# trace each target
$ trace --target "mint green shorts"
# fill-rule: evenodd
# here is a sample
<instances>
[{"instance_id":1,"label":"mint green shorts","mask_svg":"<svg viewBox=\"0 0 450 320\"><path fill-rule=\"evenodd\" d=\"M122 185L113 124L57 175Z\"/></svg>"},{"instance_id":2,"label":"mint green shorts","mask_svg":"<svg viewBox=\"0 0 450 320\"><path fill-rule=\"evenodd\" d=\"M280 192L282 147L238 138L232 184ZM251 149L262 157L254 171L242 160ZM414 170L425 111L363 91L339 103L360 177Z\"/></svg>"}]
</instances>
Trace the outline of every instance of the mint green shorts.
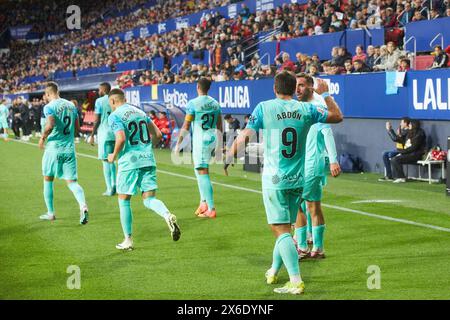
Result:
<instances>
[{"instance_id":1,"label":"mint green shorts","mask_svg":"<svg viewBox=\"0 0 450 320\"><path fill-rule=\"evenodd\" d=\"M77 163L76 156L74 152L70 153L63 153L52 150L46 150L43 157L42 162L42 170L43 176L54 177L65 180L77 180Z\"/></svg>"},{"instance_id":2,"label":"mint green shorts","mask_svg":"<svg viewBox=\"0 0 450 320\"><path fill-rule=\"evenodd\" d=\"M107 160L108 155L112 153L113 153L115 145L115 141L108 141L100 140L102 141L98 141L98 159L103 160Z\"/></svg>"},{"instance_id":3,"label":"mint green shorts","mask_svg":"<svg viewBox=\"0 0 450 320\"><path fill-rule=\"evenodd\" d=\"M193 153L192 152L194 167L195 169L208 168L211 160L212 154L215 148L216 144L216 136L205 136L205 140L200 143L198 142L194 142Z\"/></svg>"},{"instance_id":4,"label":"mint green shorts","mask_svg":"<svg viewBox=\"0 0 450 320\"><path fill-rule=\"evenodd\" d=\"M297 216L298 211L300 207L302 199L302 189L287 189L283 190L269 189L263 189L263 200L266 212L268 224L291 224L295 223Z\"/></svg>"},{"instance_id":5,"label":"mint green shorts","mask_svg":"<svg viewBox=\"0 0 450 320\"><path fill-rule=\"evenodd\" d=\"M327 178L326 176L312 176L310 177L306 177L305 179L303 192L303 196L302 196L304 200L311 202L321 201L322 199L323 192L323 188L326 184Z\"/></svg>"},{"instance_id":6,"label":"mint green shorts","mask_svg":"<svg viewBox=\"0 0 450 320\"><path fill-rule=\"evenodd\" d=\"M0 129L7 129L9 128L8 123L6 119L1 119L0 122Z\"/></svg>"},{"instance_id":7,"label":"mint green shorts","mask_svg":"<svg viewBox=\"0 0 450 320\"><path fill-rule=\"evenodd\" d=\"M150 167L146 167L124 171L119 171L117 177L117 193L127 195L136 195L138 187L142 193L145 192L152 191L157 189L156 171L156 167L152 166Z\"/></svg>"}]
</instances>

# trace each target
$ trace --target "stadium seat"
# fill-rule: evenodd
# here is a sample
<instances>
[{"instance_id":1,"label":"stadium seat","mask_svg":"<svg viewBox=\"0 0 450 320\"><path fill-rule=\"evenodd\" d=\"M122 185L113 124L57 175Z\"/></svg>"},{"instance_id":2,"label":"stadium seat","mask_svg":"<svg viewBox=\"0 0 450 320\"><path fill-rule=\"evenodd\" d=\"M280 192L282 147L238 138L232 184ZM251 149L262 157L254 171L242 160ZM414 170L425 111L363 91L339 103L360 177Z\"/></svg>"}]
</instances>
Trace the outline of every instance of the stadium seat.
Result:
<instances>
[{"instance_id":1,"label":"stadium seat","mask_svg":"<svg viewBox=\"0 0 450 320\"><path fill-rule=\"evenodd\" d=\"M431 55L421 55L416 57L416 70L427 70L433 63L434 57Z\"/></svg>"},{"instance_id":2,"label":"stadium seat","mask_svg":"<svg viewBox=\"0 0 450 320\"><path fill-rule=\"evenodd\" d=\"M84 115L84 118L83 123L80 129L81 132L84 133L92 133L95 120L95 118L94 111L86 111Z\"/></svg>"}]
</instances>

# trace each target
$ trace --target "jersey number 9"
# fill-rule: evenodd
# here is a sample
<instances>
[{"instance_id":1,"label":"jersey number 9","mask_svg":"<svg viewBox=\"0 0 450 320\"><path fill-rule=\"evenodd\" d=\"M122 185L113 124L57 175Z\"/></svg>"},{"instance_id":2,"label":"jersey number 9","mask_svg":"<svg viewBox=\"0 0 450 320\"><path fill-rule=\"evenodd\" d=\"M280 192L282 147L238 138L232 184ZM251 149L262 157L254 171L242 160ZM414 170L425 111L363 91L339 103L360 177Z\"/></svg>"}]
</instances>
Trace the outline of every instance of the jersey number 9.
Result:
<instances>
[{"instance_id":1,"label":"jersey number 9","mask_svg":"<svg viewBox=\"0 0 450 320\"><path fill-rule=\"evenodd\" d=\"M286 128L282 131L282 144L286 147L290 148L290 152L288 153L286 149L282 150L282 154L285 158L289 159L295 156L297 149L297 132L294 128L290 127Z\"/></svg>"}]
</instances>

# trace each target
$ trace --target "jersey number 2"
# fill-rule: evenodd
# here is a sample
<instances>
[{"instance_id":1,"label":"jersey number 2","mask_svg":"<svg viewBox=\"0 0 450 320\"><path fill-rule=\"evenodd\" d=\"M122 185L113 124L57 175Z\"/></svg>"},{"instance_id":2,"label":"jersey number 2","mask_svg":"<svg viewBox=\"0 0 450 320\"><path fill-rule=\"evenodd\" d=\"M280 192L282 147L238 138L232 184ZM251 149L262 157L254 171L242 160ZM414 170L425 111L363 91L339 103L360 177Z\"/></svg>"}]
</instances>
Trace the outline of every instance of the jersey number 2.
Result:
<instances>
[{"instance_id":1,"label":"jersey number 2","mask_svg":"<svg viewBox=\"0 0 450 320\"><path fill-rule=\"evenodd\" d=\"M69 135L70 133L71 118L69 116L65 116L63 119L63 121L65 125L63 132L64 135Z\"/></svg>"},{"instance_id":2,"label":"jersey number 2","mask_svg":"<svg viewBox=\"0 0 450 320\"><path fill-rule=\"evenodd\" d=\"M213 114L205 114L200 118L203 120L202 125L201 124L203 130L207 130L213 127L215 119L215 115Z\"/></svg>"},{"instance_id":3,"label":"jersey number 2","mask_svg":"<svg viewBox=\"0 0 450 320\"><path fill-rule=\"evenodd\" d=\"M130 135L129 140L130 145L135 145L139 144L139 141L135 140L134 139L138 131L139 131L139 136L140 140L143 144L147 144L151 141L150 139L150 135L148 131L147 123L145 121L141 120L138 124L134 121L133 121L128 124L128 130L132 131Z\"/></svg>"}]
</instances>

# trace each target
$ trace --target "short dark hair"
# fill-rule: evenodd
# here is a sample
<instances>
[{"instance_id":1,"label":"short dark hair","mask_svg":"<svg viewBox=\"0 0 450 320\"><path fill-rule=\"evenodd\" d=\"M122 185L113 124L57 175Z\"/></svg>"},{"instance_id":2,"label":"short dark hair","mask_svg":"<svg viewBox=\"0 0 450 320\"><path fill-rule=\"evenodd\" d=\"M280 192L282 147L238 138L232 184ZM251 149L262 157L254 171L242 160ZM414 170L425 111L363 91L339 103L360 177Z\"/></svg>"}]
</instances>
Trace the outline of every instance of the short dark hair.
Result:
<instances>
[{"instance_id":1,"label":"short dark hair","mask_svg":"<svg viewBox=\"0 0 450 320\"><path fill-rule=\"evenodd\" d=\"M55 82L48 82L45 87L45 88L50 90L52 93L57 94L59 91L58 84Z\"/></svg>"},{"instance_id":2,"label":"short dark hair","mask_svg":"<svg viewBox=\"0 0 450 320\"><path fill-rule=\"evenodd\" d=\"M404 117L400 119L403 121L408 125L411 123L411 119L408 117Z\"/></svg>"},{"instance_id":3,"label":"short dark hair","mask_svg":"<svg viewBox=\"0 0 450 320\"><path fill-rule=\"evenodd\" d=\"M106 94L109 94L110 90L111 92L111 87L110 83L106 82L104 82L99 85L104 88L106 92Z\"/></svg>"},{"instance_id":4,"label":"short dark hair","mask_svg":"<svg viewBox=\"0 0 450 320\"><path fill-rule=\"evenodd\" d=\"M305 73L299 73L295 76L298 78L304 78L306 80L307 84L311 85L309 86L314 86L314 79L309 75Z\"/></svg>"},{"instance_id":5,"label":"short dark hair","mask_svg":"<svg viewBox=\"0 0 450 320\"><path fill-rule=\"evenodd\" d=\"M116 88L117 89L113 89L109 92L108 96L110 97L114 95L117 95L121 98L119 99L125 100L125 94L123 90Z\"/></svg>"},{"instance_id":6,"label":"short dark hair","mask_svg":"<svg viewBox=\"0 0 450 320\"><path fill-rule=\"evenodd\" d=\"M232 118L231 114L226 114L224 117L225 120L231 119Z\"/></svg>"},{"instance_id":7,"label":"short dark hair","mask_svg":"<svg viewBox=\"0 0 450 320\"><path fill-rule=\"evenodd\" d=\"M211 86L211 81L205 77L202 77L198 80L197 84L201 92L202 91L204 93L208 93L209 90Z\"/></svg>"},{"instance_id":8,"label":"short dark hair","mask_svg":"<svg viewBox=\"0 0 450 320\"><path fill-rule=\"evenodd\" d=\"M292 96L295 94L296 88L296 79L295 74L291 72L286 70L284 70L280 72L275 76L274 87L275 85L275 92L278 94Z\"/></svg>"}]
</instances>

